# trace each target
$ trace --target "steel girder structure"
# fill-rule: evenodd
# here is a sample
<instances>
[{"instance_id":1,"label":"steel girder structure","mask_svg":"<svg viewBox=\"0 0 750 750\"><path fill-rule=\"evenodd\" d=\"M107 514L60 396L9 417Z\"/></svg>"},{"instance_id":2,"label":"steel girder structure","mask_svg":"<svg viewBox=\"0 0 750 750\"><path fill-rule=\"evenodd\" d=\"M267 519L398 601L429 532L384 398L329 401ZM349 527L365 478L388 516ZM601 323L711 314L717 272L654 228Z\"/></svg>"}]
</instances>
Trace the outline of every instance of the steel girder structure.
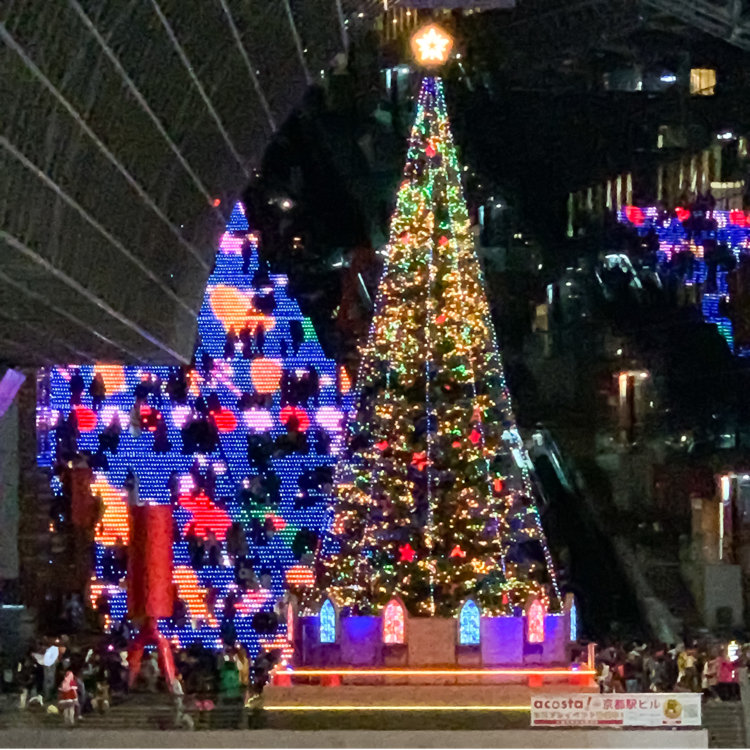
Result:
<instances>
[{"instance_id":1,"label":"steel girder structure","mask_svg":"<svg viewBox=\"0 0 750 750\"><path fill-rule=\"evenodd\" d=\"M562 4L555 0L523 0L510 15L507 29L514 47L520 50L527 48L529 58L539 57L539 45L544 45L546 57L556 58L569 52L580 54L594 48L621 40L641 25L641 20L636 10L637 0L573 0Z\"/></svg>"},{"instance_id":2,"label":"steel girder structure","mask_svg":"<svg viewBox=\"0 0 750 750\"><path fill-rule=\"evenodd\" d=\"M0 123L0 361L22 365L89 360L188 362L194 346L196 311L228 210L249 180L270 137L345 43L341 0L124 0L108 4L92 0L8 0L0 12L2 113Z\"/></svg>"},{"instance_id":3,"label":"steel girder structure","mask_svg":"<svg viewBox=\"0 0 750 750\"><path fill-rule=\"evenodd\" d=\"M644 5L674 17L707 33L722 39L746 51L750 51L750 19L747 15L747 3L743 0L691 0L687 3L682 0L643 0Z\"/></svg>"}]
</instances>

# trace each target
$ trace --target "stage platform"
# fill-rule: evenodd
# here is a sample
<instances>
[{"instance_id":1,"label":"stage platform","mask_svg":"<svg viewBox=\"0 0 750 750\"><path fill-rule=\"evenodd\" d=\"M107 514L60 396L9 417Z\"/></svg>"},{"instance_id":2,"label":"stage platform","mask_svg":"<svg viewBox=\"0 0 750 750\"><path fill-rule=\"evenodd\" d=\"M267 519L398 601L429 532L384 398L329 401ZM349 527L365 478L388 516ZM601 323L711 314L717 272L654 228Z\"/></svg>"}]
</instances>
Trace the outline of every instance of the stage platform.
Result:
<instances>
[{"instance_id":1,"label":"stage platform","mask_svg":"<svg viewBox=\"0 0 750 750\"><path fill-rule=\"evenodd\" d=\"M407 668L358 668L344 667L279 669L272 674L272 685L281 688L291 688L307 685L319 685L325 687L364 685L412 685L457 686L526 685L532 688L569 685L581 690L595 685L595 671L586 665L576 665L575 669L568 666L550 667L535 666L531 667L464 668L451 667Z\"/></svg>"},{"instance_id":2,"label":"stage platform","mask_svg":"<svg viewBox=\"0 0 750 750\"><path fill-rule=\"evenodd\" d=\"M342 685L338 686L296 685L290 687L268 686L264 692L263 700L264 710L272 712L377 711L436 711L529 712L531 699L535 693L544 692L545 688L535 689L525 685L501 684L479 685L420 685L417 691L413 685L390 684L386 685ZM554 693L568 693L595 692L595 688L561 684L554 687Z\"/></svg>"}]
</instances>

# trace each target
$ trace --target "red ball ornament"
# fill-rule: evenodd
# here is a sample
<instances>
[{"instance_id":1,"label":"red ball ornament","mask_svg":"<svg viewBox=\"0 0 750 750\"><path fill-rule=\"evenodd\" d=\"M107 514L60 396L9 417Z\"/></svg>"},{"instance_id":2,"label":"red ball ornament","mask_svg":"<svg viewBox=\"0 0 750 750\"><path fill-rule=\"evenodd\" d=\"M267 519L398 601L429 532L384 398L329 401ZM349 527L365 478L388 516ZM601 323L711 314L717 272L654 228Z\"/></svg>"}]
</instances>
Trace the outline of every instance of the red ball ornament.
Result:
<instances>
[{"instance_id":1,"label":"red ball ornament","mask_svg":"<svg viewBox=\"0 0 750 750\"><path fill-rule=\"evenodd\" d=\"M470 441L475 445L479 443L481 439L481 433L475 427L469 435Z\"/></svg>"},{"instance_id":2,"label":"red ball ornament","mask_svg":"<svg viewBox=\"0 0 750 750\"><path fill-rule=\"evenodd\" d=\"M384 440L380 442L375 444L374 447L381 452L388 448L388 444L389 445L387 441Z\"/></svg>"},{"instance_id":3,"label":"red ball ornament","mask_svg":"<svg viewBox=\"0 0 750 750\"><path fill-rule=\"evenodd\" d=\"M493 482L493 488L496 493L501 493L503 490L504 484L502 479L498 478L496 478Z\"/></svg>"},{"instance_id":4,"label":"red ball ornament","mask_svg":"<svg viewBox=\"0 0 750 750\"><path fill-rule=\"evenodd\" d=\"M690 211L682 207L678 207L674 210L679 221L682 222L686 221L690 216Z\"/></svg>"},{"instance_id":5,"label":"red ball ornament","mask_svg":"<svg viewBox=\"0 0 750 750\"><path fill-rule=\"evenodd\" d=\"M449 241L448 238L444 235L439 238L438 242L439 246L444 247L448 244Z\"/></svg>"},{"instance_id":6,"label":"red ball ornament","mask_svg":"<svg viewBox=\"0 0 750 750\"><path fill-rule=\"evenodd\" d=\"M440 314L436 319L436 323L438 324L442 324L445 322L446 318L445 314Z\"/></svg>"},{"instance_id":7,"label":"red ball ornament","mask_svg":"<svg viewBox=\"0 0 750 750\"><path fill-rule=\"evenodd\" d=\"M425 150L426 156L429 158L434 158L436 154L436 151L434 147L431 143L428 143L428 144Z\"/></svg>"},{"instance_id":8,"label":"red ball ornament","mask_svg":"<svg viewBox=\"0 0 750 750\"><path fill-rule=\"evenodd\" d=\"M459 441L455 441L452 443L452 447L457 449L461 447L461 442Z\"/></svg>"}]
</instances>

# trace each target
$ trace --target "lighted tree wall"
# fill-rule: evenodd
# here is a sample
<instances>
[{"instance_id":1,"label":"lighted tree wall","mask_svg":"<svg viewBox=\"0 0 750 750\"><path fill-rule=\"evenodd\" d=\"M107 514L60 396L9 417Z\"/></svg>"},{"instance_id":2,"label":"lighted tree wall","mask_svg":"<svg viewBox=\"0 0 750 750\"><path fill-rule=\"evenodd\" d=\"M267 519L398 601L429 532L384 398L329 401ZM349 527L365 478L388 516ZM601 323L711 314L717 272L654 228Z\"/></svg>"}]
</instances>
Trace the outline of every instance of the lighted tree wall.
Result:
<instances>
[{"instance_id":1,"label":"lighted tree wall","mask_svg":"<svg viewBox=\"0 0 750 750\"><path fill-rule=\"evenodd\" d=\"M319 562L318 585L355 612L379 611L397 593L414 615L455 615L468 594L474 596L485 614L517 612L533 592L555 607L558 599L552 566L533 498L529 470L531 466L515 424L471 231L440 78L426 78L422 85L403 178L391 224L389 250L357 383L361 398L356 416L348 424L348 451L337 473L332 531Z\"/></svg>"},{"instance_id":2,"label":"lighted tree wall","mask_svg":"<svg viewBox=\"0 0 750 750\"><path fill-rule=\"evenodd\" d=\"M126 581L117 557L128 545L128 502L172 503L176 594L187 610L159 624L163 632L184 644L200 640L212 646L232 634L252 649L285 643L284 626L287 610L278 603L288 584L312 585L312 554L327 522L327 504L341 433L349 380L323 352L312 326L287 291L287 276L270 273L258 259L258 237L250 230L242 205L237 203L224 234L199 315L194 369L106 364L51 367L43 378L37 421L48 438L38 458L42 466L64 466L78 454L88 454L94 469L92 491L102 499L103 515L94 530L96 562L89 593L93 604L103 591L109 598L112 620L126 616ZM58 503L52 516L53 529L70 522L63 472L52 479Z\"/></svg>"}]
</instances>

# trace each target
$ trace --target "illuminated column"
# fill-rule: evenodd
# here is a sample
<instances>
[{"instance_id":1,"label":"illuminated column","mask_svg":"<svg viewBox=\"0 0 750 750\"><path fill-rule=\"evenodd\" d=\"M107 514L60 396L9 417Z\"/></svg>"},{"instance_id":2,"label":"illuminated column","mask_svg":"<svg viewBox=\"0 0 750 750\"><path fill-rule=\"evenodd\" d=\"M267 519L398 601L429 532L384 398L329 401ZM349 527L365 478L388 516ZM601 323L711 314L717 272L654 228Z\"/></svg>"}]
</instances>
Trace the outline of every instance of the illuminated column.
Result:
<instances>
[{"instance_id":1,"label":"illuminated column","mask_svg":"<svg viewBox=\"0 0 750 750\"><path fill-rule=\"evenodd\" d=\"M657 202L662 200L664 192L664 169L663 165L659 165L657 171L657 194L656 196Z\"/></svg>"},{"instance_id":2,"label":"illuminated column","mask_svg":"<svg viewBox=\"0 0 750 750\"><path fill-rule=\"evenodd\" d=\"M130 509L130 546L128 558L128 608L130 617L135 619L171 617L173 607L172 556L172 511L169 505L146 505Z\"/></svg>"},{"instance_id":3,"label":"illuminated column","mask_svg":"<svg viewBox=\"0 0 750 750\"><path fill-rule=\"evenodd\" d=\"M128 557L128 606L130 617L141 624L139 631L131 643L128 652L130 687L134 684L138 676L145 645L156 645L159 665L169 690L173 690L175 671L170 644L158 631L157 619L171 616L173 609L174 587L172 581L172 508L167 505L148 505L130 508L130 545Z\"/></svg>"},{"instance_id":4,"label":"illuminated column","mask_svg":"<svg viewBox=\"0 0 750 750\"><path fill-rule=\"evenodd\" d=\"M545 639L545 626L546 608L543 602L539 599L535 598L528 603L526 612L527 622L527 627L526 636L528 644L542 644Z\"/></svg>"},{"instance_id":5,"label":"illuminated column","mask_svg":"<svg viewBox=\"0 0 750 750\"><path fill-rule=\"evenodd\" d=\"M690 179L690 189L692 193L696 193L698 188L697 173L697 156L693 155L690 160L690 173L689 171Z\"/></svg>"},{"instance_id":6,"label":"illuminated column","mask_svg":"<svg viewBox=\"0 0 750 750\"><path fill-rule=\"evenodd\" d=\"M722 149L717 143L714 147L714 160L715 178L717 181L721 181L722 175Z\"/></svg>"},{"instance_id":7,"label":"illuminated column","mask_svg":"<svg viewBox=\"0 0 750 750\"><path fill-rule=\"evenodd\" d=\"M633 188L632 173L627 173L626 178L625 188L626 192L625 201L626 205L633 205Z\"/></svg>"},{"instance_id":8,"label":"illuminated column","mask_svg":"<svg viewBox=\"0 0 750 750\"><path fill-rule=\"evenodd\" d=\"M620 205L622 205L622 176L618 175L615 182L615 204L614 206L615 210L619 209Z\"/></svg>"},{"instance_id":9,"label":"illuminated column","mask_svg":"<svg viewBox=\"0 0 750 750\"><path fill-rule=\"evenodd\" d=\"M613 208L613 201L612 192L613 186L611 180L607 180L605 190L605 204L607 209L610 210Z\"/></svg>"},{"instance_id":10,"label":"illuminated column","mask_svg":"<svg viewBox=\"0 0 750 750\"><path fill-rule=\"evenodd\" d=\"M404 605L396 599L392 599L385 608L382 615L383 629L383 643L393 645L406 643L406 636L405 627L406 615Z\"/></svg>"},{"instance_id":11,"label":"illuminated column","mask_svg":"<svg viewBox=\"0 0 750 750\"><path fill-rule=\"evenodd\" d=\"M545 620L547 612L546 606L539 598L534 598L529 600L526 606L526 640L527 644L542 648L545 640ZM542 686L542 675L530 675L528 681L529 687L536 688Z\"/></svg>"},{"instance_id":12,"label":"illuminated column","mask_svg":"<svg viewBox=\"0 0 750 750\"><path fill-rule=\"evenodd\" d=\"M732 548L732 536L733 532L732 523L732 493L733 477L728 474L720 476L719 486L718 525L718 556L720 562L732 562L731 556Z\"/></svg>"},{"instance_id":13,"label":"illuminated column","mask_svg":"<svg viewBox=\"0 0 750 750\"><path fill-rule=\"evenodd\" d=\"M710 187L711 178L710 175L710 149L704 149L701 156L702 157L701 172L701 191L706 192Z\"/></svg>"},{"instance_id":14,"label":"illuminated column","mask_svg":"<svg viewBox=\"0 0 750 750\"><path fill-rule=\"evenodd\" d=\"M575 206L574 201L574 197L573 193L569 193L568 197L567 206L567 237L574 237L574 212Z\"/></svg>"}]
</instances>

